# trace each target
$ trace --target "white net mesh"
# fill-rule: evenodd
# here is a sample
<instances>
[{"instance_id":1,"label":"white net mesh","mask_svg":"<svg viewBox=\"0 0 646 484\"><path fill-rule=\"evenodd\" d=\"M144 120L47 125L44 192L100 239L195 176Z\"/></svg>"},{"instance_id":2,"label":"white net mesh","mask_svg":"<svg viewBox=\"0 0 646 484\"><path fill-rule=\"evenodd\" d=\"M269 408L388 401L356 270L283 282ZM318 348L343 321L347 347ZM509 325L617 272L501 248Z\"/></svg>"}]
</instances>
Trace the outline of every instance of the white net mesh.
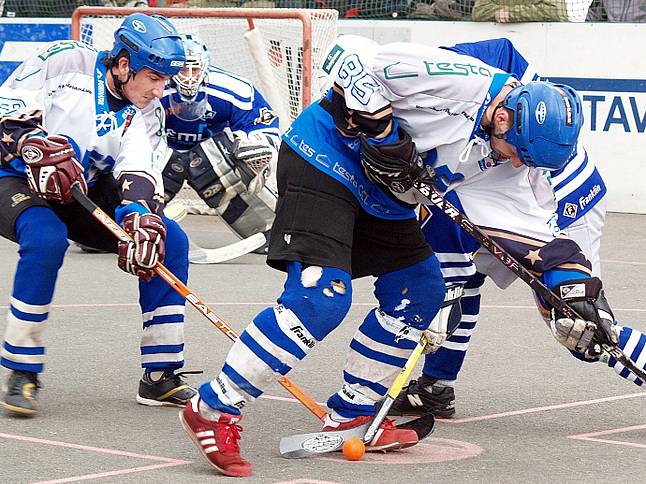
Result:
<instances>
[{"instance_id":1,"label":"white net mesh","mask_svg":"<svg viewBox=\"0 0 646 484\"><path fill-rule=\"evenodd\" d=\"M195 34L211 49L213 64L247 78L259 89L281 118L281 129L285 129L318 94L321 87L317 85L318 76L311 75L319 68L325 48L336 38L338 12L334 10L250 9L193 9L140 10L146 13L157 13L169 17L179 32ZM136 10L130 9L85 9L75 30L80 39L100 50L111 49L114 32L126 16ZM206 207L189 187L185 187L176 198L188 207L191 212L206 213Z\"/></svg>"}]
</instances>

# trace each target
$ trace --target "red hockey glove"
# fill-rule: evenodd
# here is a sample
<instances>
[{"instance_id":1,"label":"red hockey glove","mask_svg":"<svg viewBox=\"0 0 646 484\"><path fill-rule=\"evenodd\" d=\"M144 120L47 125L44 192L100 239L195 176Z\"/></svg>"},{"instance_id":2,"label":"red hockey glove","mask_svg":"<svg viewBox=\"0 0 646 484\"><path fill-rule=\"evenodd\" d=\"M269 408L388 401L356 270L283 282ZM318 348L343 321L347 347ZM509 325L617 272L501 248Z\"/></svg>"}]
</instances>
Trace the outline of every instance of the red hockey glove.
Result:
<instances>
[{"instance_id":1,"label":"red hockey glove","mask_svg":"<svg viewBox=\"0 0 646 484\"><path fill-rule=\"evenodd\" d=\"M32 137L23 142L21 149L21 155L26 165L26 172L31 190L42 198L61 203L68 203L73 200L71 188L77 181L84 193L87 193L87 186L84 176L83 166L76 160L73 148L65 137L54 135L46 137Z\"/></svg>"},{"instance_id":2,"label":"red hockey glove","mask_svg":"<svg viewBox=\"0 0 646 484\"><path fill-rule=\"evenodd\" d=\"M135 212L125 216L122 224L125 231L134 239L127 242L119 242L118 251L118 267L124 271L137 276L147 281L151 280L155 273L153 269L158 262L163 262L165 254L165 248L166 228L161 218L154 214L140 214Z\"/></svg>"}]
</instances>

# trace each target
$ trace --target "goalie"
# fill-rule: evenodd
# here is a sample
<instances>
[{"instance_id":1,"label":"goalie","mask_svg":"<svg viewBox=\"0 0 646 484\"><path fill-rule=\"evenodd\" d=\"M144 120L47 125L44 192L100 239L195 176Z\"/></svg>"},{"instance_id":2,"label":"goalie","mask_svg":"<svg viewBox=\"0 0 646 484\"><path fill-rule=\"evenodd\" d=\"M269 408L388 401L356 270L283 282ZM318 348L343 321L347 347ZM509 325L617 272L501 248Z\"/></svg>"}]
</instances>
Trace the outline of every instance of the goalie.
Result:
<instances>
[{"instance_id":1,"label":"goalie","mask_svg":"<svg viewBox=\"0 0 646 484\"><path fill-rule=\"evenodd\" d=\"M267 184L276 159L279 140L278 118L260 93L249 81L223 69L210 65L210 52L206 45L193 35L183 35L182 39L187 60L183 70L173 77L165 90L162 102L167 114L166 129L169 147L166 165L163 173L166 203L173 199L186 181L208 205L216 210L222 219L235 234L244 239L258 233L268 233L274 218L276 194Z\"/></svg>"}]
</instances>

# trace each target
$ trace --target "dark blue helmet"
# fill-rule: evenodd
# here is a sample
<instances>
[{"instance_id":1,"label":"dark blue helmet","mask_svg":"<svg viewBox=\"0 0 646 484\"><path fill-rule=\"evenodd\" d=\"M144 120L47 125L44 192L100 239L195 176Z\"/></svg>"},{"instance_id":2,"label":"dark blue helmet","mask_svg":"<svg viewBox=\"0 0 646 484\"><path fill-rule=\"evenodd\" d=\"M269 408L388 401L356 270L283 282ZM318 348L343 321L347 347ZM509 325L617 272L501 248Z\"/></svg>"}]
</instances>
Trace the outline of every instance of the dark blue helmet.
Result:
<instances>
[{"instance_id":1,"label":"dark blue helmet","mask_svg":"<svg viewBox=\"0 0 646 484\"><path fill-rule=\"evenodd\" d=\"M515 114L512 127L506 134L506 141L514 146L522 162L527 166L546 168L552 170L562 168L571 157L575 150L578 138L583 122L582 104L579 96L575 90L569 86L542 81L536 81L511 89L502 103Z\"/></svg>"},{"instance_id":2,"label":"dark blue helmet","mask_svg":"<svg viewBox=\"0 0 646 484\"><path fill-rule=\"evenodd\" d=\"M150 16L140 13L134 13L125 18L120 27L116 30L114 35L115 41L109 57L115 58L123 50L128 52L130 59L130 67L135 74L140 71L143 67L147 67L156 72L163 75L173 76L181 70L185 61L185 56L181 38L172 24L165 18L161 16Z\"/></svg>"}]
</instances>

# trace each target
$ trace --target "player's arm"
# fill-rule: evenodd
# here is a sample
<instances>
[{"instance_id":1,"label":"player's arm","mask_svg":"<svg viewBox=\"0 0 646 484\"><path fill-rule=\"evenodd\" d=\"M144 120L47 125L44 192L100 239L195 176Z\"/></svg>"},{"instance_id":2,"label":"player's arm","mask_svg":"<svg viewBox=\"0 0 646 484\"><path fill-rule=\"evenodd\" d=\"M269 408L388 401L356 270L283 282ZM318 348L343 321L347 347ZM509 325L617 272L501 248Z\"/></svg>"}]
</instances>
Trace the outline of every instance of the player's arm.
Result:
<instances>
[{"instance_id":1,"label":"player's arm","mask_svg":"<svg viewBox=\"0 0 646 484\"><path fill-rule=\"evenodd\" d=\"M331 114L339 133L348 138L359 138L362 164L366 174L374 183L384 186L397 193L410 189L423 170L423 164L412 139L399 125L394 117L390 101L386 95L384 87L372 71L372 61L378 48L376 44L368 40L352 36L341 36L332 51L342 52L334 64L325 66L332 79L332 87L320 104Z\"/></svg>"},{"instance_id":2,"label":"player's arm","mask_svg":"<svg viewBox=\"0 0 646 484\"><path fill-rule=\"evenodd\" d=\"M498 230L484 230L506 249L511 255L528 269L538 275L542 281L562 299L566 301L582 318L570 319L541 300L537 299L538 307L557 340L572 351L581 355L585 358L597 358L599 354L592 344L594 335L599 331L616 343L618 338L612 328L614 324L614 315L604 295L601 279L591 276L591 265L575 241L567 237L559 236L546 243L524 236Z\"/></svg>"},{"instance_id":3,"label":"player's arm","mask_svg":"<svg viewBox=\"0 0 646 484\"><path fill-rule=\"evenodd\" d=\"M166 147L163 135L164 123L164 113L159 103L153 102L142 112L138 111L124 134L119 155L114 166L113 175L120 185L122 200L121 205L115 209L115 218L132 237L131 241L119 243L118 254L118 264L121 269L149 281L154 275L153 269L157 262L163 262L165 253L166 227L160 215L163 208L163 186L161 173Z\"/></svg>"},{"instance_id":4,"label":"player's arm","mask_svg":"<svg viewBox=\"0 0 646 484\"><path fill-rule=\"evenodd\" d=\"M43 120L44 113L48 107L48 94L59 85L61 73L74 54L67 51L77 48L75 43L66 44L62 42L51 44L41 52L30 57L18 67L0 88L0 165L4 171L20 176L27 176L31 190L38 195L49 200L66 204L72 200L71 186L77 182L83 191L88 192L84 176L84 169L67 138L46 131ZM57 65L50 67L50 58L62 52L66 53L57 57Z\"/></svg>"},{"instance_id":5,"label":"player's arm","mask_svg":"<svg viewBox=\"0 0 646 484\"><path fill-rule=\"evenodd\" d=\"M231 98L227 104L229 125L233 138L233 149L232 154L236 162L243 163L256 174L265 178L266 173L272 163L276 161L280 140L279 119L261 93L249 82L240 78L235 78L236 82L245 86L237 93L244 96L246 102L238 102L237 98Z\"/></svg>"}]
</instances>

